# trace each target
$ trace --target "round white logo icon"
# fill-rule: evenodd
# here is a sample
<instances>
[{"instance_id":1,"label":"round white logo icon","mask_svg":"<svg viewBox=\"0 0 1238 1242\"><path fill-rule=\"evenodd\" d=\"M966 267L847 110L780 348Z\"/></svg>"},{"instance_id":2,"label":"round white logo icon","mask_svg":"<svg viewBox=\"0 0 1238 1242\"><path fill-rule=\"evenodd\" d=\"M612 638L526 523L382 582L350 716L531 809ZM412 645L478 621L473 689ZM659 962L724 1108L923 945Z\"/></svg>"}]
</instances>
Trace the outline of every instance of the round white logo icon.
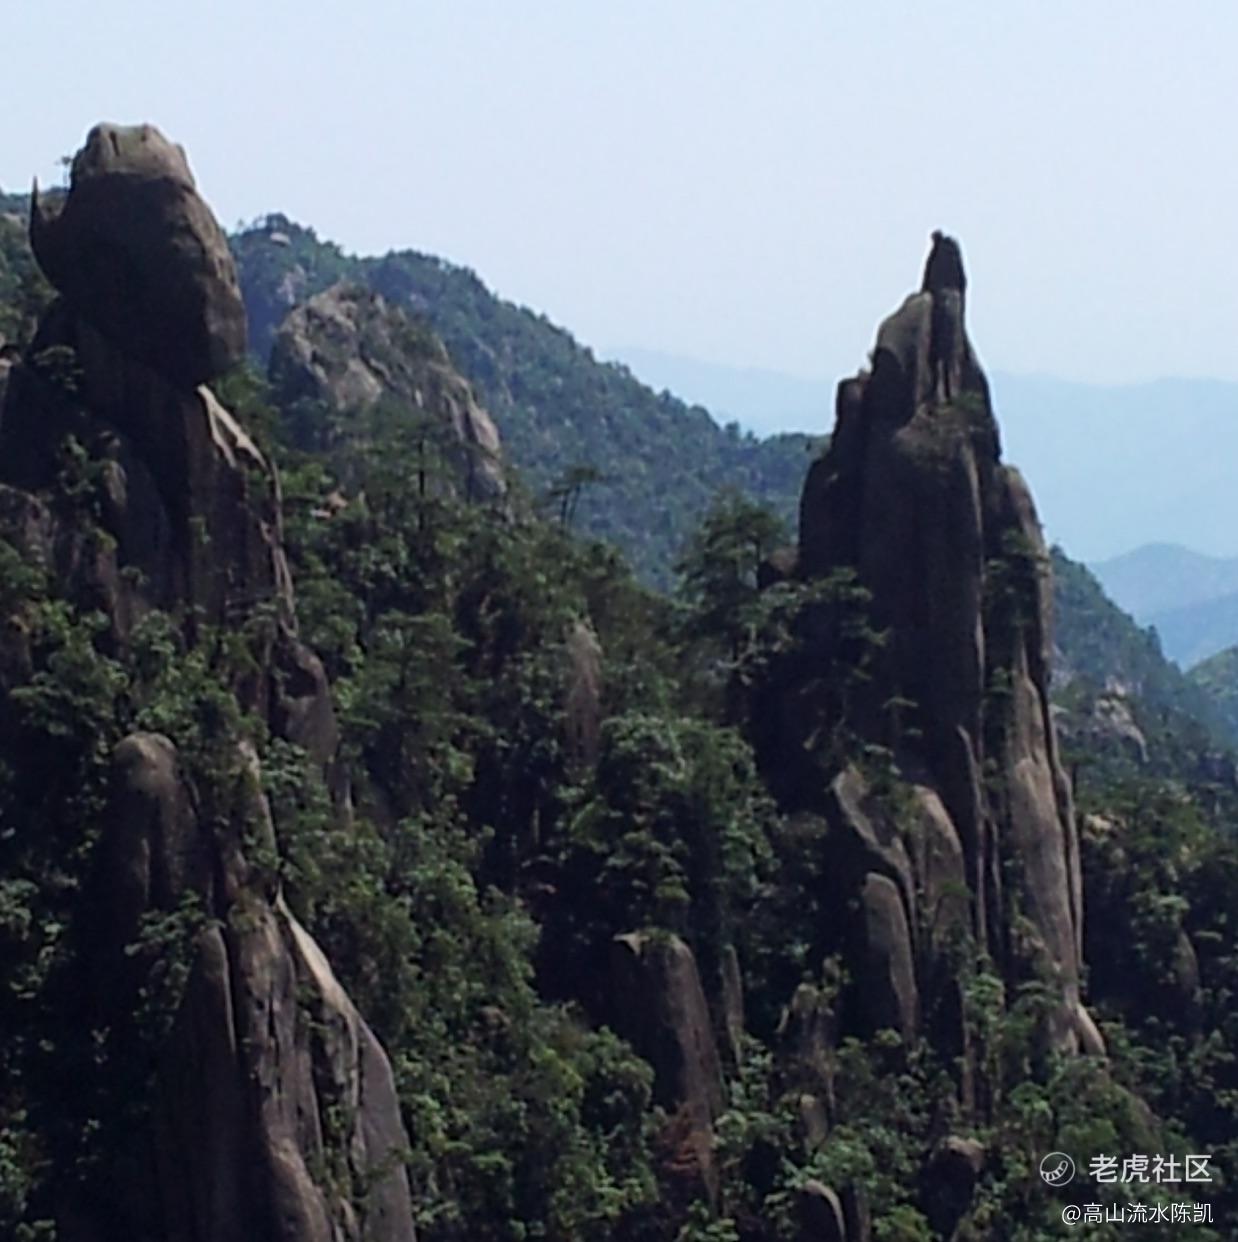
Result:
<instances>
[{"instance_id":1,"label":"round white logo icon","mask_svg":"<svg viewBox=\"0 0 1238 1242\"><path fill-rule=\"evenodd\" d=\"M1040 1175L1049 1186L1059 1187L1068 1184L1075 1177L1076 1167L1074 1161L1069 1155L1061 1152L1052 1152L1043 1157L1039 1167Z\"/></svg>"}]
</instances>

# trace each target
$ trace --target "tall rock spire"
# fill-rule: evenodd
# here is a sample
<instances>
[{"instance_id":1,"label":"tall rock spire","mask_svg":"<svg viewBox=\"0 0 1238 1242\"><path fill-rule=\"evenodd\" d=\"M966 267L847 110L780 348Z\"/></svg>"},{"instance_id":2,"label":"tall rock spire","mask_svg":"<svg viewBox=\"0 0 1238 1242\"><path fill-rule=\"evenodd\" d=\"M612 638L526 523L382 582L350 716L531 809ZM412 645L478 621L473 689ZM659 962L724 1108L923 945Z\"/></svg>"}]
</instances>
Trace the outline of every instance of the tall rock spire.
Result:
<instances>
[{"instance_id":1,"label":"tall rock spire","mask_svg":"<svg viewBox=\"0 0 1238 1242\"><path fill-rule=\"evenodd\" d=\"M964 323L965 274L958 242L936 231L919 293L912 294L879 328L871 369L839 384L836 423L829 451L810 470L801 501L799 570L811 579L848 569L870 595L870 624L887 636L853 708L855 729L866 742L889 748L914 794L902 823L888 831L857 770L845 770L835 781L825 808L850 863L838 871L864 916L858 970L868 1009L907 1030L935 1010L958 1014L960 997L951 997L945 944L964 929L1011 983L1038 974L1060 997L1049 1030L1057 1046L1099 1048L1099 1038L1079 999L1082 912L1078 849L1070 789L1059 761L1048 696L1050 586L1046 552L1031 495L1017 470L1003 464L987 380L973 352ZM959 881L966 885L966 903L946 900Z\"/></svg>"}]
</instances>

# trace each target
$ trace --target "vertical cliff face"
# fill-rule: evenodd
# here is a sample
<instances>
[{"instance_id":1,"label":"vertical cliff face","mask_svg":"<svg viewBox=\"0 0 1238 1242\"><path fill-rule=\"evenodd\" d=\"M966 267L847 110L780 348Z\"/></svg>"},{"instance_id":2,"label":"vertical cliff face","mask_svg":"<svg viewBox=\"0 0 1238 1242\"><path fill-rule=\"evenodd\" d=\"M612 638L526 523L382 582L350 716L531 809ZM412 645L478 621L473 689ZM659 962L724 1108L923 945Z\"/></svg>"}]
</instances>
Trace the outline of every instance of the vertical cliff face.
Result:
<instances>
[{"instance_id":1,"label":"vertical cliff face","mask_svg":"<svg viewBox=\"0 0 1238 1242\"><path fill-rule=\"evenodd\" d=\"M297 640L293 591L283 550L277 480L262 454L207 385L244 351L244 314L226 241L194 185L183 153L152 128L98 126L74 161L71 187L58 212L35 200L31 229L37 258L59 293L26 357L12 368L0 421L0 506L5 536L66 595L100 609L110 649L123 653L140 618L157 608L170 614L186 647L243 633L249 657L226 681L235 703L277 736L303 746L327 776L342 820L348 812L347 786L336 766L337 730L320 662ZM162 1049L144 1129L88 1198L63 1203L65 1237L227 1242L256 1238L302 1242L368 1238L412 1242L412 1216L401 1154L407 1146L388 1059L313 941L284 905L272 865L276 839L254 752L239 738L217 740L215 768L195 778L168 737L141 731L114 747L109 798L101 813L83 978L91 980L88 1019L122 1034L145 983L142 956L131 949L145 921L194 905L205 917L194 944L187 988ZM65 520L56 500L68 436L84 447L101 476L96 530ZM24 662L19 642L6 640L0 727Z\"/></svg>"},{"instance_id":2,"label":"vertical cliff face","mask_svg":"<svg viewBox=\"0 0 1238 1242\"><path fill-rule=\"evenodd\" d=\"M914 1030L932 1009L957 1028L958 997L951 1000L946 948L964 930L1011 981L1040 975L1060 997L1050 1028L1059 1046L1100 1045L1079 999L1082 919L1078 852L1069 786L1060 764L1048 704L1050 588L1046 552L1031 496L1017 471L1004 464L987 381L969 342L965 322L966 277L956 241L935 233L922 284L879 328L870 368L839 385L833 441L806 480L801 506L799 569L811 580L848 570L869 594L869 623L886 637L874 654L871 679L856 693L852 721L862 740L890 750L913 795L895 816L855 768L839 775L824 807L845 862L840 881L863 913L851 942L859 995L875 1022Z\"/></svg>"}]
</instances>

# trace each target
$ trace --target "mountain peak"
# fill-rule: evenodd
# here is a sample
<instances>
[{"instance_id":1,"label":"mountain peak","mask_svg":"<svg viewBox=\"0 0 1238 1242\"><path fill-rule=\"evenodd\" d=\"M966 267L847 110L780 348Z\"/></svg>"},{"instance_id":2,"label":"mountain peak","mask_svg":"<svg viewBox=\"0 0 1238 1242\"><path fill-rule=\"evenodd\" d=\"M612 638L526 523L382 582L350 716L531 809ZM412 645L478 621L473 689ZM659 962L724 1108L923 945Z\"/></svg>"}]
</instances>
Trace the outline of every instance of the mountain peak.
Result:
<instances>
[{"instance_id":1,"label":"mountain peak","mask_svg":"<svg viewBox=\"0 0 1238 1242\"><path fill-rule=\"evenodd\" d=\"M886 750L909 776L923 813L923 829L970 895L959 925L999 961L1010 942L1007 911L1019 904L1035 932L1026 950L1061 990L1052 1036L1061 1047L1100 1047L1094 1026L1079 1002L1081 912L1078 856L1070 789L1057 754L1048 701L1050 591L1043 540L1030 493L1018 472L1003 465L987 380L969 345L961 314L965 277L958 243L938 232L926 266L922 291L909 297L879 328L871 370L839 384L836 427L829 449L811 468L801 502L800 572L813 580L851 573L868 596L869 625L884 636L853 708L855 728L868 744ZM931 890L941 876L909 874L902 894L878 898L876 879L838 897L858 904L902 967L882 972L863 962L874 995L886 990L905 1027L915 1027L917 1011L942 1003L933 929L923 926L912 893ZM845 839L870 812L862 781L849 767L835 783L824 813ZM1002 879L1002 856L1020 858L1018 884ZM854 874L885 875L875 853ZM1012 956L1001 965L1012 979L1024 967ZM1000 699L989 692L996 681L1010 688Z\"/></svg>"},{"instance_id":2,"label":"mountain peak","mask_svg":"<svg viewBox=\"0 0 1238 1242\"><path fill-rule=\"evenodd\" d=\"M949 289L957 290L962 295L966 290L966 279L961 250L958 241L937 228L931 235L931 249L925 265L922 287L923 292L935 293Z\"/></svg>"}]
</instances>

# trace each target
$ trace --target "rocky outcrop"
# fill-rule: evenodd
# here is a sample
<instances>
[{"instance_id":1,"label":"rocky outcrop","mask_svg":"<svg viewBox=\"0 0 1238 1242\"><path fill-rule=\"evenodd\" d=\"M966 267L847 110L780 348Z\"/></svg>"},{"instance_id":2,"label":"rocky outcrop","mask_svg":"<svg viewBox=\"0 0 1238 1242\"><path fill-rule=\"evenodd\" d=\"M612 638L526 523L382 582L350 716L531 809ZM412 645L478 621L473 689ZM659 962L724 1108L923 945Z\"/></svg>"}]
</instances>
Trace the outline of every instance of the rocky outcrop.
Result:
<instances>
[{"instance_id":1,"label":"rocky outcrop","mask_svg":"<svg viewBox=\"0 0 1238 1242\"><path fill-rule=\"evenodd\" d=\"M94 946L98 962L123 962L135 937L134 913L171 912L192 895L203 916L186 993L160 1062L154 1108L156 1184L164 1237L186 1242L239 1242L256 1236L300 1242L371 1238L412 1240L411 1209L400 1157L406 1146L389 1062L315 944L285 906L272 879L250 863L242 843L275 844L253 754L237 751L229 816L205 822L195 811L200 796L188 785L172 743L157 734L128 737L115 751L115 796L104 822L115 827L104 840L104 915L111 932ZM111 1003L122 1007L128 988L110 988Z\"/></svg>"},{"instance_id":2,"label":"rocky outcrop","mask_svg":"<svg viewBox=\"0 0 1238 1242\"><path fill-rule=\"evenodd\" d=\"M855 1023L868 1033L886 1027L911 1038L921 1029L921 989L928 991L927 1006L938 1008L943 988L953 990L953 982L933 967L968 926L964 858L958 835L936 792L926 784L909 782L889 791L872 787L853 765L834 779L826 798L827 846L834 861L833 874L840 889L855 895L858 917L844 920L841 937L853 966L849 1003Z\"/></svg>"},{"instance_id":3,"label":"rocky outcrop","mask_svg":"<svg viewBox=\"0 0 1238 1242\"><path fill-rule=\"evenodd\" d=\"M373 291L339 283L291 310L274 337L270 363L271 380L285 405L307 400L327 413L311 428L301 429L321 449L356 441L362 435L358 416L382 401L404 412L410 423L421 419L453 465L456 478L467 496L490 499L505 493L499 436L493 421L475 399L469 384L454 368L440 339Z\"/></svg>"},{"instance_id":4,"label":"rocky outcrop","mask_svg":"<svg viewBox=\"0 0 1238 1242\"><path fill-rule=\"evenodd\" d=\"M960 1222L972 1204L977 1183L983 1171L987 1154L983 1144L974 1139L951 1135L940 1141L933 1149L921 1172L921 1200L928 1220L936 1235L946 1239L953 1238Z\"/></svg>"},{"instance_id":5,"label":"rocky outcrop","mask_svg":"<svg viewBox=\"0 0 1238 1242\"><path fill-rule=\"evenodd\" d=\"M583 768L593 768L599 756L602 715L602 680L603 652L594 629L584 620L577 620L570 626L566 640L566 692L564 696L564 710L568 749L574 763Z\"/></svg>"},{"instance_id":6,"label":"rocky outcrop","mask_svg":"<svg viewBox=\"0 0 1238 1242\"><path fill-rule=\"evenodd\" d=\"M31 210L31 243L45 275L83 318L124 352L189 387L218 376L241 359L245 349L245 317L233 262L224 234L198 193L183 150L150 125L131 127L102 124L93 128L72 163L69 194L58 212L40 200L36 185Z\"/></svg>"},{"instance_id":7,"label":"rocky outcrop","mask_svg":"<svg viewBox=\"0 0 1238 1242\"><path fill-rule=\"evenodd\" d=\"M797 1205L800 1227L800 1242L849 1242L842 1204L836 1192L828 1186L814 1179L808 1181L799 1189Z\"/></svg>"},{"instance_id":8,"label":"rocky outcrop","mask_svg":"<svg viewBox=\"0 0 1238 1242\"><path fill-rule=\"evenodd\" d=\"M259 612L265 616L252 680L237 688L245 707L267 717L326 764L338 745L325 678L316 658L297 642L291 583L283 546L277 477L251 439L205 383L237 362L244 352L245 316L227 243L207 204L198 195L183 152L152 127L95 126L74 162L69 193L56 214L34 200L31 217L31 244L60 297L44 317L24 360L12 369L0 418L0 481L33 493L53 485L63 469L62 444L71 434L102 462L105 481L101 523L114 543L91 570L92 586L122 643L135 620L154 606L182 615L190 634L205 625L233 628ZM61 578L81 588L83 572L62 566Z\"/></svg>"},{"instance_id":9,"label":"rocky outcrop","mask_svg":"<svg viewBox=\"0 0 1238 1242\"><path fill-rule=\"evenodd\" d=\"M298 639L292 583L283 550L278 480L262 453L205 382L232 364L244 348L244 314L223 235L195 188L183 153L150 127L98 126L74 161L71 188L58 214L35 199L30 230L38 259L59 293L23 359L11 368L0 415L0 517L6 537L49 574L57 591L103 613L114 649L125 649L137 620L155 608L169 613L187 646L243 633L249 655L227 676L236 701L277 736L305 747L327 776L341 821L348 816L348 788L336 760L338 734L323 667ZM402 1154L407 1145L387 1056L343 990L317 946L284 905L272 863L277 843L253 751L238 745L223 768L195 788L169 738L136 733L114 749L112 799L101 816L85 988L103 1025L123 1032L151 961L131 948L148 917L171 915L190 902L204 917L192 954L188 988L159 1055L158 1084L149 1105L150 1129L118 1163L108 1203L64 1203L64 1220L83 1238L157 1237L172 1242L229 1242L258 1237L294 1242L412 1242L412 1216ZM64 506L65 469L89 471L76 488L91 507L87 521ZM19 634L3 642L5 672L26 660ZM68 436L87 451L76 460Z\"/></svg>"},{"instance_id":10,"label":"rocky outcrop","mask_svg":"<svg viewBox=\"0 0 1238 1242\"><path fill-rule=\"evenodd\" d=\"M1081 705L1070 710L1054 705L1053 716L1062 745L1091 754L1107 755L1125 759L1140 767L1145 767L1150 759L1147 739L1137 720L1128 694L1119 686L1107 685L1104 690L1088 697Z\"/></svg>"},{"instance_id":11,"label":"rocky outcrop","mask_svg":"<svg viewBox=\"0 0 1238 1242\"><path fill-rule=\"evenodd\" d=\"M802 1134L808 1146L815 1147L824 1141L835 1118L835 1078L834 1049L838 1036L836 1011L832 996L804 982L796 990L784 1009L778 1029L779 1045L791 1078L805 1088L798 1100Z\"/></svg>"},{"instance_id":12,"label":"rocky outcrop","mask_svg":"<svg viewBox=\"0 0 1238 1242\"><path fill-rule=\"evenodd\" d=\"M966 279L957 242L936 234L919 291L880 326L870 368L839 385L836 423L829 449L811 468L801 503L798 574L817 581L846 570L868 594L868 624L886 637L872 649L869 676L847 704L853 727L863 740L891 755L897 776L883 805L856 770L845 771L822 803L842 865L836 870L840 901L858 905L862 930L849 947L856 989L851 1013L908 1033L930 1027L961 1049L965 1041L959 997L952 993L946 947L963 930L996 961L1011 982L1038 975L1051 979L1061 999L1049 1036L1060 1046L1076 1047L1086 1020L1079 1002L1082 922L1080 872L1070 790L1061 766L1048 701L1050 597L1045 548L1029 491L1016 470L1004 465L987 382L969 342L964 321Z\"/></svg>"},{"instance_id":13,"label":"rocky outcrop","mask_svg":"<svg viewBox=\"0 0 1238 1242\"><path fill-rule=\"evenodd\" d=\"M664 933L629 933L614 938L611 975L614 983L614 1021L617 1028L655 1069L654 1099L673 1115L662 1138L663 1166L674 1196L688 1198L704 1194L716 1206L719 1193L719 1173L714 1151L713 1128L725 1105L722 1071L707 1004L693 952L679 937Z\"/></svg>"},{"instance_id":14,"label":"rocky outcrop","mask_svg":"<svg viewBox=\"0 0 1238 1242\"><path fill-rule=\"evenodd\" d=\"M746 1029L744 983L738 955L734 945L728 944L723 947L719 974L720 992L720 1028L729 1067L736 1068L742 1064Z\"/></svg>"}]
</instances>

